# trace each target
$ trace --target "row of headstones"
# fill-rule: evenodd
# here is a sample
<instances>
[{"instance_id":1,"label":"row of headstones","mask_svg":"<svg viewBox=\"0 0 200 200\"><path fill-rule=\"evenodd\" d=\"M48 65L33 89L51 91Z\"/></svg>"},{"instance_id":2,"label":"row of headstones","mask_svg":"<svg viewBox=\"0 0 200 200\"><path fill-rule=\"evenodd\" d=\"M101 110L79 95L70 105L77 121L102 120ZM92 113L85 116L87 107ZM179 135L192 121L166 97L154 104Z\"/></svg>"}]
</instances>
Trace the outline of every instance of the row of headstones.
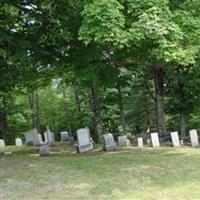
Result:
<instances>
[{"instance_id":1,"label":"row of headstones","mask_svg":"<svg viewBox=\"0 0 200 200\"><path fill-rule=\"evenodd\" d=\"M193 129L189 131L190 137L190 139L192 147L199 147L199 144L197 130L195 129ZM171 132L171 137L172 143L174 147L181 147L182 144L183 146L183 141L181 145L181 141L180 143L178 132ZM160 147L159 136L158 138L158 133L151 133L151 138L152 146L155 147ZM143 142L143 138L138 138L138 147L142 147L144 146Z\"/></svg>"},{"instance_id":2,"label":"row of headstones","mask_svg":"<svg viewBox=\"0 0 200 200\"><path fill-rule=\"evenodd\" d=\"M15 141L16 146L23 146L23 143L21 138L16 138ZM0 147L5 147L5 141L2 139L0 139Z\"/></svg>"}]
</instances>

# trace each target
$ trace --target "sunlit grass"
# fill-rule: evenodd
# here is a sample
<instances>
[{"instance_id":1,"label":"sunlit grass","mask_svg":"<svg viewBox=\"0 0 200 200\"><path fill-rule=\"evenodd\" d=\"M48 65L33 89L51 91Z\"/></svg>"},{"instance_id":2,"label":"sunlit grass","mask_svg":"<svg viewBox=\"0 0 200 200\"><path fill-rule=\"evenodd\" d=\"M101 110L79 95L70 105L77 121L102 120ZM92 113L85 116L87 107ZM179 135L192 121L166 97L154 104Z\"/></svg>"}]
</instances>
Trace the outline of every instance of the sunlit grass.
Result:
<instances>
[{"instance_id":1,"label":"sunlit grass","mask_svg":"<svg viewBox=\"0 0 200 200\"><path fill-rule=\"evenodd\" d=\"M51 155L48 157L39 157L34 147L7 147L6 151L12 151L12 155L1 155L1 178L2 200L41 200L45 199L54 200L88 199L117 200L136 200L170 200L174 199L187 200L195 200L200 199L200 149L184 148L175 149L170 147L155 149L147 147L142 149L136 148L123 148L113 152L106 153L101 151L100 145L96 147L95 151L88 154L77 155L72 147L65 144L58 144L51 149Z\"/></svg>"}]
</instances>

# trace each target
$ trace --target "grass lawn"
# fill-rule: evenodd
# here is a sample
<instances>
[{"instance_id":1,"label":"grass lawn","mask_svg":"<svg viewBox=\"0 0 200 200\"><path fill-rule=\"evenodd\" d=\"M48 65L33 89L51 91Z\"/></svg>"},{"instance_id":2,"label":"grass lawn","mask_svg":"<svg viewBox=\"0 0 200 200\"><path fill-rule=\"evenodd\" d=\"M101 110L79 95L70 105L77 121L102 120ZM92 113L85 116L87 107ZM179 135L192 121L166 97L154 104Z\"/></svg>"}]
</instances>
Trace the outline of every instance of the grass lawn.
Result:
<instances>
[{"instance_id":1,"label":"grass lawn","mask_svg":"<svg viewBox=\"0 0 200 200\"><path fill-rule=\"evenodd\" d=\"M12 155L3 155L1 151L0 167L1 171L0 183L1 191L1 200L72 200L132 200L200 200L200 149L182 148L163 147L158 149L148 148L141 149L137 148L125 148L112 152L106 153L99 150L100 148L96 147L96 151L92 153L81 155L77 155L72 148L64 144L58 144L51 149L51 155L48 157L39 157L36 151L33 147L6 147L3 151L12 151Z\"/></svg>"}]
</instances>

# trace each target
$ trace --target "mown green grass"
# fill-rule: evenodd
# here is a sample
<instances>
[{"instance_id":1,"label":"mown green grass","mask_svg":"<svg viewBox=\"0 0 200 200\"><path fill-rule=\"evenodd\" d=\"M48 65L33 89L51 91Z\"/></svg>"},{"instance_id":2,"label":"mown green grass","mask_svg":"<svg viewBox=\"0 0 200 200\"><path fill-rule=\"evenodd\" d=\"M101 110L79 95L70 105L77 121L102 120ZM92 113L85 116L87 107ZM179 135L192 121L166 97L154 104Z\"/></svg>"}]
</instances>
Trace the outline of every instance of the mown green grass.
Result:
<instances>
[{"instance_id":1,"label":"mown green grass","mask_svg":"<svg viewBox=\"0 0 200 200\"><path fill-rule=\"evenodd\" d=\"M77 200L81 199L118 200L194 200L200 199L200 149L184 148L177 149L169 147L163 147L159 149L155 149L147 147L143 149L135 148L125 148L109 153L102 152L98 146L94 152L87 154L77 155L72 147L63 144L59 144L51 149L51 155L48 157L39 157L34 147L7 147L6 151L13 151L12 155L1 155L1 193L2 200L41 200L45 199L52 200Z\"/></svg>"}]
</instances>

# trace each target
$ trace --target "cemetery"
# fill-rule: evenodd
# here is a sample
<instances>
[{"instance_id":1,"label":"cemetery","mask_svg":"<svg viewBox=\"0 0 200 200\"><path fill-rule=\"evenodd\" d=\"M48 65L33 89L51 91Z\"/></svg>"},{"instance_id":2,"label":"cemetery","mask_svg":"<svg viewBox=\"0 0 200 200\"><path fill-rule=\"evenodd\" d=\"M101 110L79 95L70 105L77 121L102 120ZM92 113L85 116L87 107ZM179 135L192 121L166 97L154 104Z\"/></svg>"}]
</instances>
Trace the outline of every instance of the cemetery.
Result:
<instances>
[{"instance_id":1,"label":"cemetery","mask_svg":"<svg viewBox=\"0 0 200 200\"><path fill-rule=\"evenodd\" d=\"M200 41L200 0L185 0L181 1L173 0L93 0L40 0L36 1L20 0L1 0L0 5L0 200L189 200L200 200Z\"/></svg>"}]
</instances>

